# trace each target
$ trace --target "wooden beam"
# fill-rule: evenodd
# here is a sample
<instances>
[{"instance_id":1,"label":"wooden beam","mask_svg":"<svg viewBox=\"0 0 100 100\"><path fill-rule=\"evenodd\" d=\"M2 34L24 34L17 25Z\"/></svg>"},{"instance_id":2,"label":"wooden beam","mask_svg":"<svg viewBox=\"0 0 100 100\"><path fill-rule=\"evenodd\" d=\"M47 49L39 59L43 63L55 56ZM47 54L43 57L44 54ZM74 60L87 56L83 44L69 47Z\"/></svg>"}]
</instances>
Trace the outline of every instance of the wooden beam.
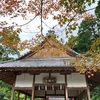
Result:
<instances>
[{"instance_id":1,"label":"wooden beam","mask_svg":"<svg viewBox=\"0 0 100 100\"><path fill-rule=\"evenodd\" d=\"M32 90L32 87L15 87L15 90Z\"/></svg>"}]
</instances>

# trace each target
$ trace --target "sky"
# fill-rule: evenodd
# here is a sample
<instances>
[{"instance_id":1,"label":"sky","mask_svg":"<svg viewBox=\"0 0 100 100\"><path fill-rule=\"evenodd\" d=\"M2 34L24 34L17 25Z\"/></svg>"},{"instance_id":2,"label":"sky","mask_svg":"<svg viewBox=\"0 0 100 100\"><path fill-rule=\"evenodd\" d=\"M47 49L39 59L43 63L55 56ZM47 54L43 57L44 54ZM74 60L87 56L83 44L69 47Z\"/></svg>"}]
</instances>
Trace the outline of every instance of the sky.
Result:
<instances>
[{"instance_id":1,"label":"sky","mask_svg":"<svg viewBox=\"0 0 100 100\"><path fill-rule=\"evenodd\" d=\"M30 39L35 36L35 32L38 32L39 28L38 30L38 26L42 23L40 23L41 21L39 17L37 17L37 18L27 25L23 27L23 32L20 36L22 40L26 39ZM58 24L56 20L55 22L52 18L52 15L51 17L50 15L48 20L43 20L44 24L43 22L43 34L46 35L46 34L48 31L48 30L52 29L52 27L57 25ZM63 32L63 35L61 31L64 30L64 27L60 28L62 27L58 26L55 28L55 33L56 31L57 35L59 35L59 37L63 38L65 42L69 39L66 38L65 32ZM97 6L97 2L91 5L92 6L87 6L87 10L91 8L93 8ZM77 35L78 29L77 27L77 30L74 31L74 35ZM94 10L92 10L88 12L90 12L90 13L94 15ZM24 54L27 50L23 51L22 50L21 54ZM80 24L81 23L81 19L78 23ZM30 18L33 18L33 16L30 16Z\"/></svg>"},{"instance_id":2,"label":"sky","mask_svg":"<svg viewBox=\"0 0 100 100\"><path fill-rule=\"evenodd\" d=\"M39 27L41 25L40 21L41 23L40 17L36 17L38 18L34 18L36 19L34 20L27 25L26 25L22 27L23 31L21 35L20 36L22 40L29 39L35 36L35 33L38 33L39 31L38 25ZM58 23L57 22L57 21L52 19L52 16L48 16L50 17L46 20L43 20L44 24L43 22L43 34L46 35L46 34L48 31L48 30L52 29L53 26L55 26L57 27L55 29L56 33L58 33L60 37L65 38L67 37L64 35L64 34L63 32L63 36L61 32L64 28L64 27L61 28L60 26L56 26ZM92 6L87 6L87 10L88 9L96 7L97 3L97 2L91 5ZM90 14L94 14L94 10L92 10L88 12L92 13ZM30 15L29 18L31 19L35 16ZM25 21L21 21L23 22L19 24L21 24L25 23L29 20ZM77 31L78 30L74 31L75 36L77 32ZM27 5L28 3L28 1L30 0L26 0ZM81 22L80 20L79 23Z\"/></svg>"},{"instance_id":3,"label":"sky","mask_svg":"<svg viewBox=\"0 0 100 100\"><path fill-rule=\"evenodd\" d=\"M40 31L38 27L42 24L41 23L40 17L36 17L35 20L34 20L28 24L23 26L22 29L22 31L20 35L19 35L22 41L27 40L25 39L30 39L36 35L36 33L41 33L38 31ZM44 24L43 22L43 33L45 36L47 32L48 34L48 30L51 30L54 25L55 27L56 25L55 31L57 34L58 35L59 33L59 37L63 38L65 42L69 39L66 38L65 32L63 31L63 35L61 31L65 29L64 28L64 27L61 28L60 26L56 26L58 24L56 20L53 20L51 14L47 20L43 20ZM14 19L10 19L8 16L6 19L2 17L0 17L0 21L5 20L7 20L9 24L10 25L11 25L13 21L17 23L18 25L22 25L26 23L34 17L34 15L30 14L27 16L27 20L23 20L23 19L24 18L20 17ZM92 6L87 6L87 10L88 9L96 7L97 3L97 2L91 5ZM29 50L24 50L26 51L22 51L21 54L22 55L28 51ZM74 35L76 35L78 30L78 27L77 30L74 31ZM94 10L91 10L90 13L94 14ZM28 1L30 0L26 0L26 4L28 4ZM79 25L81 22L82 21L79 21Z\"/></svg>"},{"instance_id":4,"label":"sky","mask_svg":"<svg viewBox=\"0 0 100 100\"><path fill-rule=\"evenodd\" d=\"M22 29L22 33L20 35L21 40L30 39L35 36L35 34L39 32L39 28L38 28L41 24L41 22L40 17L36 17L35 20L34 20L28 24L23 26ZM56 25L58 24L56 20L53 20L51 14L47 20L43 20L44 24L43 22L43 34L46 35L46 34L48 31L48 30L52 29L53 25L54 27L55 25L56 27L55 30L57 34L57 32L60 33L60 31L61 31L65 28L61 28L60 26L56 26ZM26 23L34 17L34 15L30 14L27 16L27 20L25 20L21 17L16 17L18 18L11 19L8 17L6 17L6 19L2 17L0 17L0 21L5 20L7 20L9 24L10 25L11 25L13 21L17 23L18 25L22 25ZM97 3L97 2L91 5L92 6L87 6L87 10L88 9L96 7ZM94 14L94 10L91 10L90 13ZM26 2L27 5L29 1L29 0L25 0ZM64 38L66 36L62 36L62 35L63 34L58 34ZM75 33L76 35L76 32Z\"/></svg>"}]
</instances>

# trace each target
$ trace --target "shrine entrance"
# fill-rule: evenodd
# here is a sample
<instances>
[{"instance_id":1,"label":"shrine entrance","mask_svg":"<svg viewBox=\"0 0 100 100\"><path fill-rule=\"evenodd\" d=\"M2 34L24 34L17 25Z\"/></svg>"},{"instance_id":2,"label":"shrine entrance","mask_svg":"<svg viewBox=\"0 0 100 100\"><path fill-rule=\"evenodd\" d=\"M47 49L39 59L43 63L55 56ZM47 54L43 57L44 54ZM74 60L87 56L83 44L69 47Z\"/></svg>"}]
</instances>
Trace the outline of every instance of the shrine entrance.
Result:
<instances>
[{"instance_id":1,"label":"shrine entrance","mask_svg":"<svg viewBox=\"0 0 100 100\"><path fill-rule=\"evenodd\" d=\"M13 95L14 91L22 91L26 94L30 96L31 100L34 100L34 98L45 98L42 100L83 100L83 97L86 100L90 100L90 94L88 86L86 82L85 76L86 75L77 73L73 73L66 75L68 74L52 73L41 73L36 75L35 73L35 75L31 75L28 73L22 73L21 75L17 75L16 78L16 80L14 88L13 88L14 90L12 94L12 99L10 100L13 100Z\"/></svg>"},{"instance_id":2,"label":"shrine entrance","mask_svg":"<svg viewBox=\"0 0 100 100\"><path fill-rule=\"evenodd\" d=\"M26 95L25 98L25 100L27 100L27 96L31 99L29 100L34 100L34 98L43 98L44 100L49 99L49 100L54 99L59 100L57 99L70 100L83 100L81 97L85 97L85 100L90 100L90 94L89 87L91 83L93 85L90 79L87 79L87 75L84 73L85 74L81 74L77 71L76 70L74 65L71 65L71 64L75 59L78 54L74 51L70 49L68 49L56 40L56 38L51 36L47 36L49 43L53 44L51 48L50 46L50 49L47 48L48 44L47 40L43 42L39 45L35 47L33 51L20 58L17 60L4 62L0 63L0 79L5 82L6 82L12 86L12 91L11 100L14 100L14 95L15 91L19 92L18 95L18 100L20 100L20 93L22 93ZM94 76L92 80L94 80L98 77ZM58 46L61 47L63 48L61 49L59 49ZM57 98L52 98L55 96ZM96 81L97 83L100 81Z\"/></svg>"}]
</instances>

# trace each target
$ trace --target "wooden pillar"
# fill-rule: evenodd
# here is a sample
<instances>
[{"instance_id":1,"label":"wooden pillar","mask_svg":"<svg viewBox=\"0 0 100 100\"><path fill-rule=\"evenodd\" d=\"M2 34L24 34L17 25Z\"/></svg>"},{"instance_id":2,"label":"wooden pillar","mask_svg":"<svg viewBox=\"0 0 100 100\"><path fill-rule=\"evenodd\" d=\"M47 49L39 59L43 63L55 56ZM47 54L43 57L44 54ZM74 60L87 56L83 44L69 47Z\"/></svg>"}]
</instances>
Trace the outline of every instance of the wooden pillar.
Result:
<instances>
[{"instance_id":1,"label":"wooden pillar","mask_svg":"<svg viewBox=\"0 0 100 100\"><path fill-rule=\"evenodd\" d=\"M31 100L34 100L34 90L35 86L34 88L35 78L35 74L33 77L33 81L32 92Z\"/></svg>"},{"instance_id":2,"label":"wooden pillar","mask_svg":"<svg viewBox=\"0 0 100 100\"><path fill-rule=\"evenodd\" d=\"M87 94L87 99L90 100L91 100L90 97L90 91L88 81L87 77L85 76L86 77L87 89L86 88Z\"/></svg>"},{"instance_id":3,"label":"wooden pillar","mask_svg":"<svg viewBox=\"0 0 100 100\"><path fill-rule=\"evenodd\" d=\"M15 91L13 86L12 89L11 100L14 100L14 91Z\"/></svg>"},{"instance_id":4,"label":"wooden pillar","mask_svg":"<svg viewBox=\"0 0 100 100\"><path fill-rule=\"evenodd\" d=\"M65 85L66 83L65 90L65 100L69 100L68 97L68 93L67 82L67 75L65 73Z\"/></svg>"},{"instance_id":5,"label":"wooden pillar","mask_svg":"<svg viewBox=\"0 0 100 100\"><path fill-rule=\"evenodd\" d=\"M66 85L65 87L65 100L69 100L68 97L68 89Z\"/></svg>"},{"instance_id":6,"label":"wooden pillar","mask_svg":"<svg viewBox=\"0 0 100 100\"><path fill-rule=\"evenodd\" d=\"M32 88L32 93L31 100L34 100L34 85Z\"/></svg>"},{"instance_id":7,"label":"wooden pillar","mask_svg":"<svg viewBox=\"0 0 100 100\"><path fill-rule=\"evenodd\" d=\"M90 90L88 85L87 90L87 96L88 100L91 100L90 95Z\"/></svg>"}]
</instances>

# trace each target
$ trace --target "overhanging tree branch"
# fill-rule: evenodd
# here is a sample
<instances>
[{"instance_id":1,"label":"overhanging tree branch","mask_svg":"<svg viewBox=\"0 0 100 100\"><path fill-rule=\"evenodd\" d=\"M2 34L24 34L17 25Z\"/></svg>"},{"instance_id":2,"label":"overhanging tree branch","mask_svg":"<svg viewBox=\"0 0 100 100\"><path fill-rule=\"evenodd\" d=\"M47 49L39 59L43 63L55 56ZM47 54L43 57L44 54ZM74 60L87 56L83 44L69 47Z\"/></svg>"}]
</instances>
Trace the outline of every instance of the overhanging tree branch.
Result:
<instances>
[{"instance_id":1,"label":"overhanging tree branch","mask_svg":"<svg viewBox=\"0 0 100 100\"><path fill-rule=\"evenodd\" d=\"M68 22L68 23L65 28L66 29L62 30L62 32L67 29L67 28L73 20L78 14L77 12ZM83 13L87 12L91 10L93 10L97 7L92 8L87 10L85 10L80 13Z\"/></svg>"},{"instance_id":2,"label":"overhanging tree branch","mask_svg":"<svg viewBox=\"0 0 100 100\"><path fill-rule=\"evenodd\" d=\"M36 15L34 16L36 17L34 17L29 21L24 24L18 26L22 27L28 24L34 20L40 13L40 12Z\"/></svg>"},{"instance_id":3,"label":"overhanging tree branch","mask_svg":"<svg viewBox=\"0 0 100 100\"><path fill-rule=\"evenodd\" d=\"M52 46L45 36L43 34L43 26L42 21L43 23L42 14L42 10L43 4L43 0L41 0L41 34L45 41L47 41L48 44L52 47Z\"/></svg>"}]
</instances>

